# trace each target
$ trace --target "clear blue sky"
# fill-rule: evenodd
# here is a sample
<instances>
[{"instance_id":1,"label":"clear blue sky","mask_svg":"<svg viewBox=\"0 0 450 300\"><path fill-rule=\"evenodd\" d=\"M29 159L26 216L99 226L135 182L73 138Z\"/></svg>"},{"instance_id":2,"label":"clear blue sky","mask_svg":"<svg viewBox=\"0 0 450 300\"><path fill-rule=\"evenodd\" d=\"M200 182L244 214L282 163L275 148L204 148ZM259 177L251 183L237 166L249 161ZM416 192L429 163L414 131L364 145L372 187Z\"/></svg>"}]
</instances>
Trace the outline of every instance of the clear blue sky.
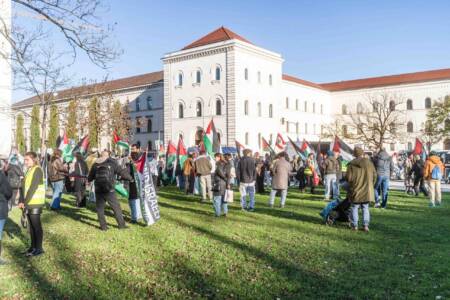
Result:
<instances>
[{"instance_id":1,"label":"clear blue sky","mask_svg":"<svg viewBox=\"0 0 450 300\"><path fill-rule=\"evenodd\" d=\"M382 0L274 1L211 1L180 1L111 0L109 12L103 16L108 23L116 23L116 38L124 51L123 57L106 72L94 66L85 58L78 61L69 72L75 75L73 84L78 84L81 78L101 79L109 72L109 78L119 78L163 69L160 58L166 53L177 50L222 25L241 35L257 45L282 54L285 60L283 72L314 82L326 82L450 67L450 1L387 1ZM15 92L14 99L19 101L24 95L20 92Z\"/></svg>"}]
</instances>

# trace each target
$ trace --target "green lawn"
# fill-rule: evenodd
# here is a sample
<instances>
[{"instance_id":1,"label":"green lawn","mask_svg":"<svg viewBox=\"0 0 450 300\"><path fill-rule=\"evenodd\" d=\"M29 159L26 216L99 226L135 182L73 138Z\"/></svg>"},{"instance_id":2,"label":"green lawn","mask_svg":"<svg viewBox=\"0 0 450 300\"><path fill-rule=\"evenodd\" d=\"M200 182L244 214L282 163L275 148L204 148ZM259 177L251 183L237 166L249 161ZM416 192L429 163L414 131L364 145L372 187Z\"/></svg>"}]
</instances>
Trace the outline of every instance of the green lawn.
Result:
<instances>
[{"instance_id":1,"label":"green lawn","mask_svg":"<svg viewBox=\"0 0 450 300\"><path fill-rule=\"evenodd\" d=\"M118 231L110 212L108 219L110 230L106 232L99 231L96 215L92 204L86 209L75 209L72 196L66 197L61 212L46 211L43 216L46 255L28 260L20 253L28 247L28 234L19 227L19 213L17 209L10 215L4 234L4 256L11 264L0 267L0 299L198 299L202 298L217 299L422 299L450 298L450 205L430 209L425 198L410 198L399 192L392 192L389 210L371 209L371 233L350 231L343 223L337 226L325 226L318 214L325 204L321 195L300 194L295 190L289 191L287 207L270 209L267 205L268 195L258 196L256 209L253 213L241 211L236 201L231 207L228 217L214 218L211 204L201 204L196 197L184 195L173 188L166 188L159 192L162 219L153 226L130 225L130 229ZM128 205L124 201L122 206L129 221ZM444 196L444 202L450 203L450 194Z\"/></svg>"}]
</instances>

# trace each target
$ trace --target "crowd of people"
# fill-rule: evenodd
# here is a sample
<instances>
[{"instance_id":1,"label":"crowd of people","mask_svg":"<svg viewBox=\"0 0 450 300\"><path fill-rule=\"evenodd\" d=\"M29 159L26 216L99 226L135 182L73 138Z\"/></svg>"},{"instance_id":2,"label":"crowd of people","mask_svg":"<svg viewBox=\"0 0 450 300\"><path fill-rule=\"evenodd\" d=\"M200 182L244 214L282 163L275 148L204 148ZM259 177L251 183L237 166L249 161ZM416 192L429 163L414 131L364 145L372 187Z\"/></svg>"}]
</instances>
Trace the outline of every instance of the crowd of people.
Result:
<instances>
[{"instance_id":1,"label":"crowd of people","mask_svg":"<svg viewBox=\"0 0 450 300\"><path fill-rule=\"evenodd\" d=\"M346 161L339 152L330 151L316 155L311 153L305 157L297 155L292 158L284 151L274 155L254 153L249 149L244 150L242 156L217 153L212 157L203 151L190 153L181 165L178 159L174 166L167 166L164 157L160 156L157 161L151 157L147 161L153 181L157 186L170 183L167 179L173 176L176 180L177 186L187 194L198 194L201 202L211 201L215 217L228 216L228 203L233 202L233 191L238 190L240 197L240 204L243 211L253 212L255 208L255 194L265 192L267 186L271 188L267 200L267 205L274 208L276 195L280 195L279 208L285 208L289 188L295 186L303 193L308 188L313 195L321 181L324 187L323 200L341 202L341 190L345 191L347 199L351 204L348 210L349 224L354 230L358 230L359 222L359 210L362 210L362 230L369 231L370 218L369 205L373 201L374 207L387 208L390 179L395 168L394 158L383 149L373 157L368 156L360 147L355 147L352 161ZM30 230L31 245L24 254L28 256L38 256L44 253L43 246L43 230L40 217L45 203L47 186L51 187L52 193L50 209L57 211L61 209L61 200L64 192L74 194L76 207L83 208L89 200L95 203L100 230L108 230L104 212L106 203L112 208L119 229L127 228L121 207L116 195L118 183L123 183L131 212L131 223L136 223L143 219L148 224L146 207L142 205L141 192L142 186L141 163L147 155L138 145L132 145L130 151L121 156L111 157L111 153L106 150L99 152L94 148L86 155L76 152L70 162L66 162L61 151L56 148L50 157L40 157L34 152L27 152L23 157L15 151L1 166L0 179L0 258L2 231L9 212L15 206L23 210L22 225ZM444 166L439 157L432 151L424 161L420 155L410 155L404 160L405 190L417 196L421 192L430 198L430 207L440 206L442 200L441 193L441 179L445 173Z\"/></svg>"}]
</instances>

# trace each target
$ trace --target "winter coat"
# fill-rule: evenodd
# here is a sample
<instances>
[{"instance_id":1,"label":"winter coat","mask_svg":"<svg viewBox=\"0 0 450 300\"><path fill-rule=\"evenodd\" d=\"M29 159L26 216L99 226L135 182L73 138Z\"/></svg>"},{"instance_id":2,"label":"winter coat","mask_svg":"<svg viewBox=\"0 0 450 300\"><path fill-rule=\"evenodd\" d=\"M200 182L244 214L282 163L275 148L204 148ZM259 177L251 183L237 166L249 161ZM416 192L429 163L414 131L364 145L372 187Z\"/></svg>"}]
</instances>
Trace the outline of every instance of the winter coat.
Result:
<instances>
[{"instance_id":1,"label":"winter coat","mask_svg":"<svg viewBox=\"0 0 450 300\"><path fill-rule=\"evenodd\" d=\"M272 180L272 189L277 190L284 190L288 189L289 183L289 177L291 169L292 169L290 163L283 157L282 157L277 160L273 166L272 171L273 175Z\"/></svg>"},{"instance_id":2,"label":"winter coat","mask_svg":"<svg viewBox=\"0 0 450 300\"><path fill-rule=\"evenodd\" d=\"M334 157L333 156L329 156L324 162L323 166L324 168L324 174L326 175L333 174L337 174L339 171L339 164L338 160Z\"/></svg>"},{"instance_id":3,"label":"winter coat","mask_svg":"<svg viewBox=\"0 0 450 300\"><path fill-rule=\"evenodd\" d=\"M95 162L90 170L88 177L88 181L91 182L96 179L96 173L97 169L100 164L105 164L110 166L113 171L114 172L112 172L114 176L112 179L111 177L112 183L113 188L116 180L116 176L118 176L122 179L124 180L133 181L134 180L126 168L121 168L117 162L114 159L110 158L98 158ZM113 192L113 190L110 191Z\"/></svg>"},{"instance_id":4,"label":"winter coat","mask_svg":"<svg viewBox=\"0 0 450 300\"><path fill-rule=\"evenodd\" d=\"M424 163L422 159L419 159L413 164L411 169L408 175L410 176L413 174L416 179L421 179L423 178L424 170Z\"/></svg>"},{"instance_id":5,"label":"winter coat","mask_svg":"<svg viewBox=\"0 0 450 300\"><path fill-rule=\"evenodd\" d=\"M66 166L64 166L64 164L61 158L53 158L50 165L49 166L49 178L51 182L55 182L60 181L65 179L65 175L67 174L68 170Z\"/></svg>"},{"instance_id":6,"label":"winter coat","mask_svg":"<svg viewBox=\"0 0 450 300\"><path fill-rule=\"evenodd\" d=\"M380 151L374 160L375 168L376 166L377 175L380 176L390 177L390 176L394 169L394 164L392 159L386 151Z\"/></svg>"},{"instance_id":7,"label":"winter coat","mask_svg":"<svg viewBox=\"0 0 450 300\"><path fill-rule=\"evenodd\" d=\"M424 178L427 180L431 180L431 178L432 172L435 166L439 166L441 170L442 177L444 177L444 166L442 162L438 156L434 155L433 155L429 157L425 163L424 172Z\"/></svg>"},{"instance_id":8,"label":"winter coat","mask_svg":"<svg viewBox=\"0 0 450 300\"><path fill-rule=\"evenodd\" d=\"M216 165L215 172L213 178L213 186L212 190L214 196L221 196L225 195L225 192L227 188L230 184L231 172L231 164L224 161L220 161L216 163Z\"/></svg>"},{"instance_id":9,"label":"winter coat","mask_svg":"<svg viewBox=\"0 0 450 300\"><path fill-rule=\"evenodd\" d=\"M189 157L185 160L183 168L183 175L185 176L189 176L193 173L194 167L193 159L190 157Z\"/></svg>"},{"instance_id":10,"label":"winter coat","mask_svg":"<svg viewBox=\"0 0 450 300\"><path fill-rule=\"evenodd\" d=\"M212 171L212 165L209 159L205 156L201 156L197 158L194 163L195 168L195 172L199 175L210 175Z\"/></svg>"},{"instance_id":11,"label":"winter coat","mask_svg":"<svg viewBox=\"0 0 450 300\"><path fill-rule=\"evenodd\" d=\"M5 219L7 218L9 209L8 206L8 202L12 195L12 190L8 180L4 172L0 170L0 220Z\"/></svg>"},{"instance_id":12,"label":"winter coat","mask_svg":"<svg viewBox=\"0 0 450 300\"><path fill-rule=\"evenodd\" d=\"M24 175L23 171L20 166L13 164L9 164L7 168L7 176L12 188L17 189L19 189L21 186L21 182Z\"/></svg>"},{"instance_id":13,"label":"winter coat","mask_svg":"<svg viewBox=\"0 0 450 300\"><path fill-rule=\"evenodd\" d=\"M353 203L365 203L374 201L374 186L377 179L377 173L374 166L372 162L367 158L360 157L355 159L351 161L348 165L346 176L347 181L349 184L349 191L348 196L349 200Z\"/></svg>"},{"instance_id":14,"label":"winter coat","mask_svg":"<svg viewBox=\"0 0 450 300\"><path fill-rule=\"evenodd\" d=\"M239 180L240 183L251 183L256 181L256 164L255 159L251 157L245 156L240 159L238 166L238 171L237 176Z\"/></svg>"}]
</instances>

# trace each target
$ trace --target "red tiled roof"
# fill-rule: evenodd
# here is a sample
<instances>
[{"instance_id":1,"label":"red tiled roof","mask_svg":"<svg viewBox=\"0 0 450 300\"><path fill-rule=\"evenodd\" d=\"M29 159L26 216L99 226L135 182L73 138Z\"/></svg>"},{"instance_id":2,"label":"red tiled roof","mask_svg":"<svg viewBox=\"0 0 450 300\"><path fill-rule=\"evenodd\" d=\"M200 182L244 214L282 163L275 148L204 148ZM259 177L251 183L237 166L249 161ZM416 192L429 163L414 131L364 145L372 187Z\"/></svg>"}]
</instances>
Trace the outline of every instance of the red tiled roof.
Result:
<instances>
[{"instance_id":1,"label":"red tiled roof","mask_svg":"<svg viewBox=\"0 0 450 300\"><path fill-rule=\"evenodd\" d=\"M301 79L285 74L283 74L282 77L283 80L289 81L304 85L320 89L324 89L321 85L308 81Z\"/></svg>"},{"instance_id":2,"label":"red tiled roof","mask_svg":"<svg viewBox=\"0 0 450 300\"><path fill-rule=\"evenodd\" d=\"M53 100L56 101L69 98L80 97L92 94L101 93L134 87L149 85L163 80L163 71L154 72L135 76L133 76L99 83L76 87L71 88L63 90L57 92L57 97ZM13 108L33 105L39 103L39 98L36 96L20 101L13 104Z\"/></svg>"},{"instance_id":3,"label":"red tiled roof","mask_svg":"<svg viewBox=\"0 0 450 300\"><path fill-rule=\"evenodd\" d=\"M435 70L401 74L395 75L376 77L352 80L320 84L320 86L327 90L332 91L336 91L353 90L358 89L380 87L385 86L406 84L422 82L442 80L446 79L450 79L450 69L438 69L440 70Z\"/></svg>"},{"instance_id":4,"label":"red tiled roof","mask_svg":"<svg viewBox=\"0 0 450 300\"><path fill-rule=\"evenodd\" d=\"M185 50L214 43L233 39L237 39L247 43L253 44L241 36L222 26L190 44L181 49Z\"/></svg>"}]
</instances>

